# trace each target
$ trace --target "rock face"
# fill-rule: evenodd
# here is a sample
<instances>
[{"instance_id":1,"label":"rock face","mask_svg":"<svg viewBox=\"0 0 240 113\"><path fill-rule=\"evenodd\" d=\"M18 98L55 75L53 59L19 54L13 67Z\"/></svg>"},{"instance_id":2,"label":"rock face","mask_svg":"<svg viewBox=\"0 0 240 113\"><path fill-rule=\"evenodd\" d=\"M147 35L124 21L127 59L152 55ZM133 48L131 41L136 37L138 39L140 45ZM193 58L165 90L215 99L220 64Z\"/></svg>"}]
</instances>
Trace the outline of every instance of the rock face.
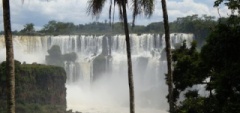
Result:
<instances>
[{"instance_id":1,"label":"rock face","mask_svg":"<svg viewBox=\"0 0 240 113\"><path fill-rule=\"evenodd\" d=\"M64 67L64 63L63 63L61 50L59 46L55 45L51 47L48 51L48 52L50 54L45 57L46 61L47 64L52 65Z\"/></svg>"},{"instance_id":2,"label":"rock face","mask_svg":"<svg viewBox=\"0 0 240 113\"><path fill-rule=\"evenodd\" d=\"M112 58L111 53L110 44L111 38L110 36L105 36L104 38L103 36L102 45L102 50L101 54L96 57L93 61L93 75L92 80L95 81L102 76L108 72L112 71L111 70L110 68L112 64L111 63Z\"/></svg>"},{"instance_id":3,"label":"rock face","mask_svg":"<svg viewBox=\"0 0 240 113\"><path fill-rule=\"evenodd\" d=\"M53 45L48 51L49 55L46 55L45 58L46 64L51 65L59 66L64 67L64 61L71 62L75 62L77 58L77 54L74 52L62 54L60 47L57 45Z\"/></svg>"},{"instance_id":4,"label":"rock face","mask_svg":"<svg viewBox=\"0 0 240 113\"><path fill-rule=\"evenodd\" d=\"M16 61L15 63L16 73L16 112L19 113L65 113L66 111L66 89L65 85L66 81L66 74L63 68L59 67L42 65L38 64L19 64L21 63ZM0 112L2 113L6 113L7 104L6 103L6 84L5 67L5 63L3 62L0 66Z\"/></svg>"},{"instance_id":5,"label":"rock face","mask_svg":"<svg viewBox=\"0 0 240 113\"><path fill-rule=\"evenodd\" d=\"M67 81L68 83L72 83L77 81L79 80L81 76L79 76L80 74L80 70L79 72L80 66L80 65L76 60L78 57L76 53L75 52L71 52L63 54L62 53L60 48L61 47L57 45L53 45L48 51L48 55L45 56L45 63L49 65L64 67L67 75L68 77Z\"/></svg>"},{"instance_id":6,"label":"rock face","mask_svg":"<svg viewBox=\"0 0 240 113\"><path fill-rule=\"evenodd\" d=\"M106 74L106 73L111 71L110 66L111 68L110 64L111 66L111 61L112 57L110 56L106 56L102 54L98 55L93 61L93 79L92 77L93 82L100 78L102 76L104 75L102 74Z\"/></svg>"}]
</instances>

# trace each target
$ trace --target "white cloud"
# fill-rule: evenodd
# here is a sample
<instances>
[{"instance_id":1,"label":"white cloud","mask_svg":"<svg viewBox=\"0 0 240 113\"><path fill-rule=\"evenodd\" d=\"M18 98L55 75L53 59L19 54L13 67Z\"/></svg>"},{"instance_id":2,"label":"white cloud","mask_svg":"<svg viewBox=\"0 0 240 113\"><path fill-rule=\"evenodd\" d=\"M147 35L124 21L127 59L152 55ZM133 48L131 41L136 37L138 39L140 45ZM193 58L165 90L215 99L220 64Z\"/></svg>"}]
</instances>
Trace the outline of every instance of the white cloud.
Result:
<instances>
[{"instance_id":1,"label":"white cloud","mask_svg":"<svg viewBox=\"0 0 240 113\"><path fill-rule=\"evenodd\" d=\"M201 15L205 14L214 16L219 17L218 15L217 8L214 8L213 6L214 0L210 0L212 4L205 4L210 2L205 0L199 2L199 0L186 0L178 1L168 0L167 4L168 6L168 15L171 21L175 20L178 17L182 17L190 15L197 14L201 16ZM224 7L220 9L220 12L224 15L222 16L226 16L227 9L225 8L227 7ZM158 10L161 10L159 7ZM158 4L159 6L162 4Z\"/></svg>"},{"instance_id":2,"label":"white cloud","mask_svg":"<svg viewBox=\"0 0 240 113\"><path fill-rule=\"evenodd\" d=\"M10 0L11 8L11 14L12 26L13 30L21 30L26 23L34 23L37 28L40 28L50 20L54 20L66 22L72 22L76 24L85 24L96 20L86 13L87 7L87 0L25 0L23 4L21 0ZM169 19L171 21L175 20L177 17L181 17L194 14L198 14L200 15L204 14L216 16L218 17L217 9L212 7L215 0L201 0L203 1L195 0L167 0ZM161 2L160 0L155 0L155 11L150 19L144 17L143 15L137 18L136 24L141 24L145 25L151 22L162 21L162 17ZM103 21L108 19L108 13L109 3L107 3L104 8L102 13L100 16L99 21ZM220 12L221 16L226 16L228 11L226 7L221 7ZM0 23L0 30L3 30L2 13L2 9L0 9L0 16L1 14ZM128 12L129 18L130 23L132 18L131 12ZM115 21L118 21L118 15L115 16ZM117 10L119 8L116 8L116 14L118 13Z\"/></svg>"}]
</instances>

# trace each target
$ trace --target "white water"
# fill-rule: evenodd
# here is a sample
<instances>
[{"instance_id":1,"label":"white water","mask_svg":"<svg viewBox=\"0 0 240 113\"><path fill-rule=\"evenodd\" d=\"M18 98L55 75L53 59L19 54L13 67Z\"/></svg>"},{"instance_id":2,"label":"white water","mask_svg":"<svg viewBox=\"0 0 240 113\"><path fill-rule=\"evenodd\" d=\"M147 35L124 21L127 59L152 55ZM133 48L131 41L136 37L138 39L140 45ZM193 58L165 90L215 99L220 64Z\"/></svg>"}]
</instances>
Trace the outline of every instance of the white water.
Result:
<instances>
[{"instance_id":1,"label":"white water","mask_svg":"<svg viewBox=\"0 0 240 113\"><path fill-rule=\"evenodd\" d=\"M40 63L45 63L45 57L49 48L54 45L59 45L63 54L71 52L76 52L78 56L77 62L80 66L76 69L75 63L70 63L69 66L65 65L66 70L68 74L66 88L67 86L67 109L71 109L74 111L80 111L84 113L129 113L128 105L129 106L127 71L126 56L125 35L117 35L107 38L106 37L107 43L103 43L102 41L105 36L98 36L90 35L88 36L82 35L80 36L22 36L14 36L14 51L16 60L29 63L35 62ZM164 51L165 43L164 36L149 34L135 35L137 34L131 34L132 46L132 50L133 70L135 86L136 106L136 113L166 113L168 109L167 98L166 100L167 91L167 87L165 83L166 61L160 60L162 51ZM104 72L97 80L93 81L93 61L95 57L101 53L105 46L107 49L107 55L112 55L111 65L102 65L112 69L111 70ZM179 43L186 39L188 47L194 36L190 34L171 34L171 41L172 45ZM0 36L0 62L5 59L5 52L3 36ZM79 75L75 75L72 73L77 73L78 71Z\"/></svg>"}]
</instances>

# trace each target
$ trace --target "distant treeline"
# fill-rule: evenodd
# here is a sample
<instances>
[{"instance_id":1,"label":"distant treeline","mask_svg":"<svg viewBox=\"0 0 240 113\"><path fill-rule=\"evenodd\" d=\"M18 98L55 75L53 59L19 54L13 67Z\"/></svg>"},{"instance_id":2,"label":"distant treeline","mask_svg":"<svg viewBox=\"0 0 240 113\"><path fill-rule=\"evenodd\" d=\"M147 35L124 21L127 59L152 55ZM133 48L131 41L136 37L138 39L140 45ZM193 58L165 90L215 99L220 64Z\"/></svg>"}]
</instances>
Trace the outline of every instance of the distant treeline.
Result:
<instances>
[{"instance_id":1,"label":"distant treeline","mask_svg":"<svg viewBox=\"0 0 240 113\"><path fill-rule=\"evenodd\" d=\"M95 22L84 24L82 24L76 25L71 22L60 22L53 20L45 24L41 30L37 31L35 30L34 25L35 24L31 23L26 24L22 30L13 32L14 35L69 35L90 34L122 34L124 33L123 24L120 22L118 22L111 24L106 21L104 22ZM176 33L193 33L198 41L205 39L209 33L212 28L217 24L217 20L212 16L204 15L200 16L196 15L192 15L190 16L189 16L178 18L174 21L169 23L170 25L170 31ZM130 28L130 33L135 33L139 34L144 33L157 33L161 34L164 33L164 26L163 22L155 22L147 25L146 26L142 25L134 25L136 26Z\"/></svg>"}]
</instances>

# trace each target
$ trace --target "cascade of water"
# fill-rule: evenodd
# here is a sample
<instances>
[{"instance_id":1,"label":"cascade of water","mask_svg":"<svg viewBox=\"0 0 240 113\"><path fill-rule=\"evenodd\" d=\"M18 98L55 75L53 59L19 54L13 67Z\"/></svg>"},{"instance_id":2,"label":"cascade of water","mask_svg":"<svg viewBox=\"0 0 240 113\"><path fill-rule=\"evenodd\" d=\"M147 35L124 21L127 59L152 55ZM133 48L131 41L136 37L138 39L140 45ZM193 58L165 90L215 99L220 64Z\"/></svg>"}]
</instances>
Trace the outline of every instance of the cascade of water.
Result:
<instances>
[{"instance_id":1,"label":"cascade of water","mask_svg":"<svg viewBox=\"0 0 240 113\"><path fill-rule=\"evenodd\" d=\"M64 62L65 66L64 67L68 75L67 78L67 82L68 86L74 83L79 85L83 88L82 86L90 86L94 82L95 86L91 86L94 90L92 95L100 98L104 97L104 102L109 99L109 103L124 105L128 102L127 83L127 70L125 36L123 35L106 36L84 35L75 35L71 36L14 36L14 46L15 58L21 61L25 61L28 63L36 62L41 63L45 63L45 57L48 53L46 51L54 45L58 45L60 48L63 54L74 52L79 56L75 62L66 61ZM131 46L133 66L133 71L135 82L137 106L155 106L165 111L167 110L167 102L165 98L167 94L167 87L165 83L166 63L162 55L165 47L165 42L164 35L156 34L131 34ZM191 34L173 33L170 35L172 48L175 48L174 45L180 43L185 39L188 47L195 37ZM4 40L3 36L0 36L0 53L1 55L0 62L5 58ZM68 108L74 108L71 103L73 100L68 96ZM96 67L96 62L98 65L100 61L104 63ZM108 93L103 95L102 91L106 91ZM95 76L98 76L95 81ZM80 92L84 93L85 90Z\"/></svg>"}]
</instances>

